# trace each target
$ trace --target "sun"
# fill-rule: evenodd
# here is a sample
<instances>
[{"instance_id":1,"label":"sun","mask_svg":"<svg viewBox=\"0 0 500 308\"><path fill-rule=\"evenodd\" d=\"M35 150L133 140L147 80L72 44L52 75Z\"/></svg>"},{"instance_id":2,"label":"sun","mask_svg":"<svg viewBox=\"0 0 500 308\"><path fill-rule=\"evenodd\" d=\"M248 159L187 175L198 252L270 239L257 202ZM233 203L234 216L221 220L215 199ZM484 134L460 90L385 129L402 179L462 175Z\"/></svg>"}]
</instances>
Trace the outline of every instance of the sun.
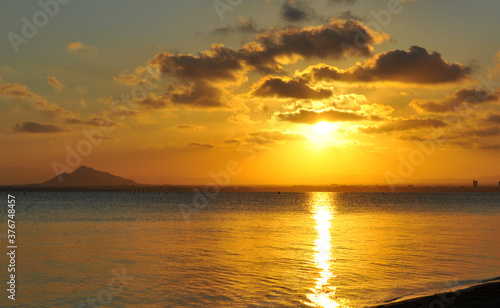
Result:
<instances>
[{"instance_id":1,"label":"sun","mask_svg":"<svg viewBox=\"0 0 500 308\"><path fill-rule=\"evenodd\" d=\"M331 123L325 121L321 121L316 124L315 123L314 130L317 135L324 135L332 132L333 131L333 127Z\"/></svg>"},{"instance_id":2,"label":"sun","mask_svg":"<svg viewBox=\"0 0 500 308\"><path fill-rule=\"evenodd\" d=\"M312 126L310 132L312 133L308 136L310 136L310 140L312 141L319 146L324 146L328 144L328 143L332 141L332 138L335 139L334 132L337 131L337 127L335 124L325 121L321 121Z\"/></svg>"}]
</instances>

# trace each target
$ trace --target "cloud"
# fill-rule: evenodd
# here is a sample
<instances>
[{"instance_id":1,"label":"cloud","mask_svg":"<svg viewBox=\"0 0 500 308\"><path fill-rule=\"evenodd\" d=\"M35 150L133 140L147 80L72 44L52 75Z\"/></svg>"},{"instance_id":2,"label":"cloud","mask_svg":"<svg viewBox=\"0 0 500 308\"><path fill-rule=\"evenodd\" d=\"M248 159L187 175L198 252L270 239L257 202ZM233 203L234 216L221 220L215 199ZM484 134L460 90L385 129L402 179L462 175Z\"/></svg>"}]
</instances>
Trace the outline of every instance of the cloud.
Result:
<instances>
[{"instance_id":1,"label":"cloud","mask_svg":"<svg viewBox=\"0 0 500 308\"><path fill-rule=\"evenodd\" d=\"M288 141L299 141L308 140L307 136L301 133L293 131L288 130L284 131L280 130L264 130L260 131L249 133L245 141L249 143L262 144L269 144L277 142Z\"/></svg>"},{"instance_id":2,"label":"cloud","mask_svg":"<svg viewBox=\"0 0 500 308\"><path fill-rule=\"evenodd\" d=\"M57 117L64 116L69 117L73 116L73 112L70 111L64 108L63 108L56 104L47 102L45 99L39 99L33 103L33 107L38 110L44 113L45 113L46 116L51 117Z\"/></svg>"},{"instance_id":3,"label":"cloud","mask_svg":"<svg viewBox=\"0 0 500 308\"><path fill-rule=\"evenodd\" d=\"M500 114L493 114L491 115L487 118L488 123L489 122L500 124Z\"/></svg>"},{"instance_id":4,"label":"cloud","mask_svg":"<svg viewBox=\"0 0 500 308\"><path fill-rule=\"evenodd\" d=\"M491 126L493 127L482 128L478 128L464 131L460 132L460 137L487 137L500 136L500 127L496 126Z\"/></svg>"},{"instance_id":5,"label":"cloud","mask_svg":"<svg viewBox=\"0 0 500 308\"><path fill-rule=\"evenodd\" d=\"M208 108L213 107L221 107L226 105L224 98L224 90L220 87L214 86L207 82L198 82L188 86L180 85L176 85L171 87L170 95L170 99L172 103L180 105L186 105L196 107L204 107Z\"/></svg>"},{"instance_id":6,"label":"cloud","mask_svg":"<svg viewBox=\"0 0 500 308\"><path fill-rule=\"evenodd\" d=\"M13 131L17 132L32 133L57 133L70 131L66 129L61 127L49 124L33 122L23 122L17 124L13 127Z\"/></svg>"},{"instance_id":7,"label":"cloud","mask_svg":"<svg viewBox=\"0 0 500 308\"><path fill-rule=\"evenodd\" d=\"M8 66L4 65L3 64L0 68L0 72L9 73L17 73L15 74L19 73L19 72L12 68ZM1 82L1 78L0 76L0 80Z\"/></svg>"},{"instance_id":8,"label":"cloud","mask_svg":"<svg viewBox=\"0 0 500 308\"><path fill-rule=\"evenodd\" d=\"M321 121L336 122L356 121L371 120L377 120L381 119L377 116L370 116L362 113L349 110L340 110L333 107L329 107L321 110L317 110L302 108L300 108L295 111L289 112L274 112L273 117L280 121L285 121L295 123L310 124L314 124Z\"/></svg>"},{"instance_id":9,"label":"cloud","mask_svg":"<svg viewBox=\"0 0 500 308\"><path fill-rule=\"evenodd\" d=\"M338 15L339 18L347 20L356 20L363 21L364 19L364 18L360 16L353 13L352 12L351 10L348 10L344 11L339 14Z\"/></svg>"},{"instance_id":10,"label":"cloud","mask_svg":"<svg viewBox=\"0 0 500 308\"><path fill-rule=\"evenodd\" d=\"M484 90L470 89L462 89L441 100L424 100L416 99L410 102L410 106L420 113L427 112L437 113L452 112L460 109L474 106L486 102L497 101L499 97L497 93L490 93Z\"/></svg>"},{"instance_id":11,"label":"cloud","mask_svg":"<svg viewBox=\"0 0 500 308\"><path fill-rule=\"evenodd\" d=\"M189 143L186 147L186 148L191 149L196 149L209 150L214 148L214 146L210 144L193 143Z\"/></svg>"},{"instance_id":12,"label":"cloud","mask_svg":"<svg viewBox=\"0 0 500 308\"><path fill-rule=\"evenodd\" d=\"M388 116L394 112L395 110L392 106L374 103L375 104L366 104L360 105L359 111L363 114L370 115L373 117L378 117L380 118Z\"/></svg>"},{"instance_id":13,"label":"cloud","mask_svg":"<svg viewBox=\"0 0 500 308\"><path fill-rule=\"evenodd\" d=\"M257 71L262 73L283 72L282 65L293 63L302 58L323 58L336 59L351 55L356 55L360 56L369 55L374 45L389 39L388 35L375 32L358 21L333 19L326 24L314 27L300 28L291 27L283 30L274 29L258 34L253 41L236 50L219 44L213 44L208 51L201 52L197 55L187 54L175 54L163 52L155 56L147 65L154 67L158 67L161 73L174 79L167 95L170 101L175 104L202 107L219 107L226 106L228 102L227 96L229 87L234 87L248 80L246 73L253 71Z\"/></svg>"},{"instance_id":14,"label":"cloud","mask_svg":"<svg viewBox=\"0 0 500 308\"><path fill-rule=\"evenodd\" d=\"M404 118L402 119L398 119L387 122L378 126L373 126L363 127L359 128L359 131L369 134L382 133L387 133L399 131L404 131L417 129L432 128L438 128L447 126L447 124L442 121L438 119L430 118Z\"/></svg>"},{"instance_id":15,"label":"cloud","mask_svg":"<svg viewBox=\"0 0 500 308\"><path fill-rule=\"evenodd\" d=\"M66 45L67 50L70 52L89 54L98 52L98 49L95 47L91 46L87 46L85 45L81 42L71 42Z\"/></svg>"},{"instance_id":16,"label":"cloud","mask_svg":"<svg viewBox=\"0 0 500 308\"><path fill-rule=\"evenodd\" d=\"M256 40L245 45L239 53L245 58L248 64L261 71L268 72L281 72L283 69L279 62L284 59L288 62L295 62L297 58L339 59L347 55L368 56L373 49L373 44L379 44L389 39L388 34L381 34L372 30L359 21L351 20L343 20L335 18L330 20L327 24L313 27L299 28L291 27L284 30L280 30L274 29L257 35Z\"/></svg>"},{"instance_id":17,"label":"cloud","mask_svg":"<svg viewBox=\"0 0 500 308\"><path fill-rule=\"evenodd\" d=\"M18 84L18 83L13 84L9 83L4 83L0 84L0 95L3 96L17 98L39 98L39 95L36 94L31 91L27 86Z\"/></svg>"},{"instance_id":18,"label":"cloud","mask_svg":"<svg viewBox=\"0 0 500 308\"><path fill-rule=\"evenodd\" d=\"M152 110L157 109L163 109L169 106L170 104L169 100L163 97L158 97L153 95L140 100L138 100L134 102L146 109Z\"/></svg>"},{"instance_id":19,"label":"cloud","mask_svg":"<svg viewBox=\"0 0 500 308\"><path fill-rule=\"evenodd\" d=\"M289 22L298 22L306 20L316 16L316 13L305 0L285 0L282 5L281 10L281 14L282 18Z\"/></svg>"},{"instance_id":20,"label":"cloud","mask_svg":"<svg viewBox=\"0 0 500 308\"><path fill-rule=\"evenodd\" d=\"M339 69L335 67L324 64L320 64L311 66L298 75L308 79L313 78L317 80L332 80L348 82L382 82L387 81L403 83L426 84L436 84L457 82L466 79L471 72L471 68L457 63L449 63L444 60L439 53L435 52L429 53L426 49L417 46L413 46L408 50L394 50L378 54L372 58L368 59L362 64L358 64L348 69Z\"/></svg>"},{"instance_id":21,"label":"cloud","mask_svg":"<svg viewBox=\"0 0 500 308\"><path fill-rule=\"evenodd\" d=\"M309 99L322 99L330 97L332 95L332 91L323 89L317 90L312 88L303 80L293 80L287 77L282 77L266 76L260 80L257 84L254 85L251 94L258 97L273 97L286 98Z\"/></svg>"},{"instance_id":22,"label":"cloud","mask_svg":"<svg viewBox=\"0 0 500 308\"><path fill-rule=\"evenodd\" d=\"M52 76L48 76L47 78L47 82L55 91L59 92L65 88L65 87L57 78Z\"/></svg>"},{"instance_id":23,"label":"cloud","mask_svg":"<svg viewBox=\"0 0 500 308\"><path fill-rule=\"evenodd\" d=\"M251 120L249 116L245 114L236 114L238 115L233 115L228 118L228 122L235 124L242 125L248 125L255 124L256 122Z\"/></svg>"},{"instance_id":24,"label":"cloud","mask_svg":"<svg viewBox=\"0 0 500 308\"><path fill-rule=\"evenodd\" d=\"M153 81L156 83L160 82L160 74L159 70L155 67L149 67L139 66L131 73L129 74L125 71L112 79L117 82L125 85L134 86L146 84L149 85L153 85ZM154 87L157 85L153 86Z\"/></svg>"},{"instance_id":25,"label":"cloud","mask_svg":"<svg viewBox=\"0 0 500 308\"><path fill-rule=\"evenodd\" d=\"M263 31L259 30L257 25L255 21L251 16L248 20L241 18L240 18L238 23L236 26L230 25L225 26L225 27L218 28L212 32L222 34L227 34L232 32L247 33L258 33Z\"/></svg>"},{"instance_id":26,"label":"cloud","mask_svg":"<svg viewBox=\"0 0 500 308\"><path fill-rule=\"evenodd\" d=\"M4 84L0 84L0 96L11 97L13 98L30 99L34 101L33 106L35 109L44 113L49 117L66 116L71 116L74 114L68 110L61 107L54 103L50 103L39 95L31 91L28 87L24 85L7 83L2 83Z\"/></svg>"},{"instance_id":27,"label":"cloud","mask_svg":"<svg viewBox=\"0 0 500 308\"><path fill-rule=\"evenodd\" d=\"M480 145L479 148L485 150L500 150L500 144L482 144L484 145Z\"/></svg>"},{"instance_id":28,"label":"cloud","mask_svg":"<svg viewBox=\"0 0 500 308\"><path fill-rule=\"evenodd\" d=\"M138 76L134 74L121 74L117 76L112 79L117 82L122 84L127 85L133 86L140 85L143 83L143 79Z\"/></svg>"},{"instance_id":29,"label":"cloud","mask_svg":"<svg viewBox=\"0 0 500 308\"><path fill-rule=\"evenodd\" d=\"M194 132L199 132L204 130L207 128L206 126L189 124L181 124L183 125L179 125L172 127L167 128L167 129L172 130L177 130L177 131L189 133Z\"/></svg>"},{"instance_id":30,"label":"cloud","mask_svg":"<svg viewBox=\"0 0 500 308\"><path fill-rule=\"evenodd\" d=\"M87 120L83 120L76 118L66 118L65 121L66 124L77 125L82 125L91 126L102 127L100 126L106 127L110 127L115 125L115 123L109 119L100 117L98 116L93 116L91 119Z\"/></svg>"}]
</instances>

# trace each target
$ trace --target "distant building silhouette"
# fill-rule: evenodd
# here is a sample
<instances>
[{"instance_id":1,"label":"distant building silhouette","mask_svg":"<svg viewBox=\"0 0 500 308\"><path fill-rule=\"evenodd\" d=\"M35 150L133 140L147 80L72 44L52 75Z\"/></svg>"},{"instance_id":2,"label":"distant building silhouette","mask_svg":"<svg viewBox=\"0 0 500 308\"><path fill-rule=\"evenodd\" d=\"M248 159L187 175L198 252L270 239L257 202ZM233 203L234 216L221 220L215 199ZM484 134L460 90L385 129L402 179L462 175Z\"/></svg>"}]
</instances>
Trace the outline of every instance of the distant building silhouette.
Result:
<instances>
[{"instance_id":1,"label":"distant building silhouette","mask_svg":"<svg viewBox=\"0 0 500 308\"><path fill-rule=\"evenodd\" d=\"M474 180L473 181L473 188L478 188L478 181Z\"/></svg>"}]
</instances>

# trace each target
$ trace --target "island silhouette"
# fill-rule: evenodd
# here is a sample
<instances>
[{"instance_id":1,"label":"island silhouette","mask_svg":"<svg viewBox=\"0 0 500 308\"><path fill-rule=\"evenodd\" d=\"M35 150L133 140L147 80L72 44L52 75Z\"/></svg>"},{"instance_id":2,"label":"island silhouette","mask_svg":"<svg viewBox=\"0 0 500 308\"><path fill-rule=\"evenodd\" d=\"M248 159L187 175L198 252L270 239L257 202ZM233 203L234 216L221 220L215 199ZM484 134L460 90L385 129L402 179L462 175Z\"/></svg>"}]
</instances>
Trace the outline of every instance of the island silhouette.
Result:
<instances>
[{"instance_id":1,"label":"island silhouette","mask_svg":"<svg viewBox=\"0 0 500 308\"><path fill-rule=\"evenodd\" d=\"M107 172L99 171L90 167L84 166L83 165L71 173L62 173L49 180L38 185L38 186L49 187L90 187L95 186L99 187L103 186L107 187L114 186L133 186L138 185L135 181L121 177L113 175Z\"/></svg>"}]
</instances>

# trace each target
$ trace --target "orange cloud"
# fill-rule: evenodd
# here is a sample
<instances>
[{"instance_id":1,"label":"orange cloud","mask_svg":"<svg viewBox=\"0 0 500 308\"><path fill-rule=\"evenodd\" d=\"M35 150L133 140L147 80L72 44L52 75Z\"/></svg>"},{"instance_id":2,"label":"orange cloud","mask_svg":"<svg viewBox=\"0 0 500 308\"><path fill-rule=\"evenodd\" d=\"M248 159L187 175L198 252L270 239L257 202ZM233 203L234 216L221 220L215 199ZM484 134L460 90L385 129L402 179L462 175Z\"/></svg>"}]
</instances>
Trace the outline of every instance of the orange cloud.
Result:
<instances>
[{"instance_id":1,"label":"orange cloud","mask_svg":"<svg viewBox=\"0 0 500 308\"><path fill-rule=\"evenodd\" d=\"M308 109L304 108L300 108L295 111L289 112L278 112L274 113L273 117L280 121L285 121L295 123L310 124L314 124L321 121L336 122L358 121L369 120L380 120L380 117L376 115L368 115L361 112L357 112L349 110L341 110L334 107L329 107L320 110Z\"/></svg>"},{"instance_id":2,"label":"orange cloud","mask_svg":"<svg viewBox=\"0 0 500 308\"><path fill-rule=\"evenodd\" d=\"M55 91L59 92L64 89L65 86L55 77L51 76L48 76L47 79L47 83L51 86L52 86Z\"/></svg>"},{"instance_id":3,"label":"orange cloud","mask_svg":"<svg viewBox=\"0 0 500 308\"><path fill-rule=\"evenodd\" d=\"M18 98L38 98L39 96L31 91L27 86L18 84L17 83L13 84L9 83L2 83L4 84L0 84L0 95L2 96Z\"/></svg>"},{"instance_id":4,"label":"orange cloud","mask_svg":"<svg viewBox=\"0 0 500 308\"><path fill-rule=\"evenodd\" d=\"M418 129L429 128L439 128L447 126L447 124L440 120L432 118L401 118L384 123L378 126L371 126L359 128L359 131L369 134L380 133L388 133L398 131L402 131Z\"/></svg>"},{"instance_id":5,"label":"orange cloud","mask_svg":"<svg viewBox=\"0 0 500 308\"><path fill-rule=\"evenodd\" d=\"M96 47L91 46L87 46L85 45L81 42L71 42L66 45L66 47L69 52L79 52L87 54L95 53L99 51L98 50Z\"/></svg>"}]
</instances>

